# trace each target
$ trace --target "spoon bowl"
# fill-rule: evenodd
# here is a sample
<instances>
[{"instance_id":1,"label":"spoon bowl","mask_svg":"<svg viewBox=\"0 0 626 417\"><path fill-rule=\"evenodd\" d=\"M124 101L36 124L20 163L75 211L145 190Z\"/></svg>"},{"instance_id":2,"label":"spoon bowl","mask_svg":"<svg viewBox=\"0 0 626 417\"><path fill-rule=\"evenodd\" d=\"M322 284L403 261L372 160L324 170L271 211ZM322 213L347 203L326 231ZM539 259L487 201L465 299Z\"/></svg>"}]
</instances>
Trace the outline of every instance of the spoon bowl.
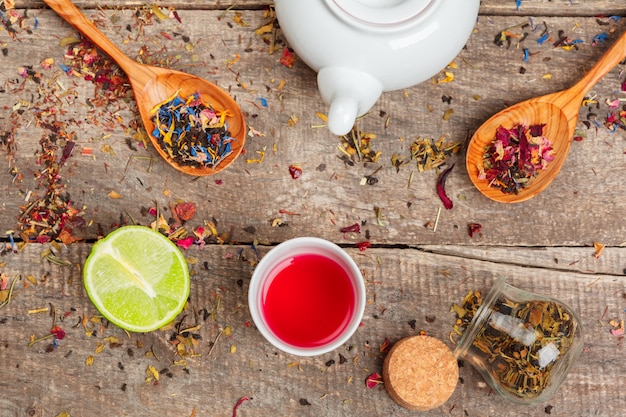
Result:
<instances>
[{"instance_id":1,"label":"spoon bowl","mask_svg":"<svg viewBox=\"0 0 626 417\"><path fill-rule=\"evenodd\" d=\"M215 174L230 165L242 151L245 142L246 130L244 117L238 104L221 88L199 77L176 70L141 64L129 58L96 28L70 0L43 0L46 4L116 62L129 78L142 122L154 147L162 158L174 168L189 175L200 176ZM233 139L231 152L213 167L201 167L181 164L173 160L167 152L162 149L157 138L152 135L155 125L152 119L151 111L177 93L184 98L197 93L203 103L227 114L228 131Z\"/></svg>"},{"instance_id":2,"label":"spoon bowl","mask_svg":"<svg viewBox=\"0 0 626 417\"><path fill-rule=\"evenodd\" d=\"M572 141L580 110L580 104L587 92L616 65L626 57L626 32L615 42L586 74L571 88L547 95L529 99L507 108L495 114L476 130L469 143L466 156L466 166L471 181L483 195L497 202L510 203L526 201L545 190L558 174L564 163ZM496 130L501 126L509 130L518 125L530 126L537 125L544 125L543 135L549 140L554 152L554 159L534 177L526 187L520 189L517 194L504 192L490 185L487 180L480 177L485 150L495 140Z\"/></svg>"},{"instance_id":3,"label":"spoon bowl","mask_svg":"<svg viewBox=\"0 0 626 417\"><path fill-rule=\"evenodd\" d=\"M561 108L550 101L551 96L544 96L545 101L529 100L508 108L494 115L475 132L468 146L466 158L467 171L475 186L482 194L491 199L499 202L508 203L525 201L535 196L547 188L563 166L572 140L557 140L552 142L554 158L532 181L526 188L522 188L518 194L504 192L498 188L491 186L488 181L479 177L485 150L495 139L496 130L500 125L506 129L511 129L518 125L531 126L537 124L538 120L548 121L544 126L543 135L548 138L572 138L576 123L576 119L568 118Z\"/></svg>"}]
</instances>

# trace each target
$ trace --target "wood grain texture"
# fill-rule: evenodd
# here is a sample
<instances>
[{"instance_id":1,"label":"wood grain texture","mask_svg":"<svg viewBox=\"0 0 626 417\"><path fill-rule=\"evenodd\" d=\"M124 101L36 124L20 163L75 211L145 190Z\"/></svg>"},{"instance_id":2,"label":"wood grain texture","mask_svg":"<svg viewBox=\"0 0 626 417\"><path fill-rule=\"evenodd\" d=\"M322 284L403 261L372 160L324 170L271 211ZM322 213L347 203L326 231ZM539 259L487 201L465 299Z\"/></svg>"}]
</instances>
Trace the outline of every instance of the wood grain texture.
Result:
<instances>
[{"instance_id":1,"label":"wood grain texture","mask_svg":"<svg viewBox=\"0 0 626 417\"><path fill-rule=\"evenodd\" d=\"M461 367L459 384L449 402L424 416L579 416L617 416L626 410L623 339L612 334L610 320L625 320L626 186L621 174L626 166L626 134L605 127L606 116L622 107L625 65L619 64L589 91L590 103L580 109L576 130L583 140L573 142L560 173L548 189L527 202L508 206L487 199L475 189L462 163L468 138L487 118L512 104L568 88L580 80L626 28L626 21L595 17L626 12L622 0L567 1L525 0L518 12L513 1L483 0L475 31L449 71L455 75L453 82L439 82L445 75L406 90L386 93L357 127L377 135L370 147L382 153L377 165L344 160L338 148L342 141L328 132L318 114L327 110L317 91L315 74L297 58L292 69L278 62L287 43L276 28L274 54L254 30L268 22L263 9L271 2L252 0L239 1L233 11L227 1L156 1L162 8L175 7L181 20L149 18L144 2L127 1L99 2L76 0L76 4L123 53L138 62L171 68L207 79L229 93L241 107L250 128L242 156L216 176L193 179L170 168L152 148L140 145L139 116L131 95L107 103L91 81L65 73L58 65L66 62L64 40L77 32L39 1L17 1L21 16L29 9L11 37L6 25L0 32L0 127L5 134L15 128L15 148L8 152L3 143L0 165L0 241L10 247L9 231L18 239L20 207L43 195L46 184L39 181L42 137L50 132L37 123L43 111L55 108L57 121L76 137L76 148L61 170L63 189L84 213L85 224L73 230L84 241L66 246L28 245L18 253L5 252L0 258L0 271L9 283L19 276L11 302L0 309L0 416L55 417L64 410L73 417L140 416L231 416L238 399L251 397L240 405L237 416L412 416L393 401L382 387L366 389L365 378L382 370L385 338L392 343L423 330L453 348L449 335L453 317L448 308L470 289L486 288L501 275L520 288L554 296L571 305L582 318L586 349L555 397L543 406L514 406L497 397L470 366ZM126 223L148 224L154 220L147 209L154 206L168 219L176 201L197 202L197 215L184 225L191 230L212 221L228 243L185 250L193 274L189 308L178 318L185 327L198 324L195 355L184 366L171 340L173 330L133 336L99 321L81 283L81 266L98 236ZM256 262L276 244L294 236L324 237L343 246L361 268L367 281L368 302L362 326L346 346L318 358L296 358L274 350L252 325L247 306L247 287ZM444 210L435 190L437 171L418 172L409 150L416 137L437 139L442 136L464 144L445 186L455 208ZM53 322L50 311L68 335L52 348L50 338L28 347L30 338L48 335ZM560 32L583 42L568 50L553 45ZM28 67L42 75L40 82L22 78L19 67ZM493 39L506 29L518 36L498 47ZM61 267L42 256L49 249L72 266ZM304 174L295 181L289 174L289 165L300 165ZM468 223L481 223L482 233L469 237ZM342 227L360 224L362 233L341 233ZM391 161L395 153L407 162L396 168ZM362 252L354 247L365 240L374 246ZM537 42L546 28L554 40ZM43 69L41 61L54 58L53 68ZM160 373L155 385L150 366ZM594 242L607 245L599 255ZM593 41L602 32L608 40Z\"/></svg>"},{"instance_id":2,"label":"wood grain texture","mask_svg":"<svg viewBox=\"0 0 626 417\"><path fill-rule=\"evenodd\" d=\"M196 415L230 416L235 403L244 395L253 398L240 407L238 416L298 415L302 416L413 415L394 403L382 387L367 390L364 380L373 372L381 373L384 355L380 350L386 338L392 343L422 330L453 348L448 336L455 317L449 311L450 304L460 301L469 289L486 289L497 278L505 275L510 283L526 290L558 297L581 315L586 349L555 397L545 404L529 407L510 405L486 388L480 375L467 366L459 368L461 381L446 405L423 415L482 416L543 415L547 405L555 415L617 415L626 405L622 392L626 380L622 371L623 343L609 332L608 320L621 316L624 302L624 277L553 270L550 262L532 267L436 254L416 249L347 250L365 274L368 300L362 326L345 346L332 353L312 358L297 358L274 350L252 325L246 303L246 292L256 256L249 246L214 246L186 251L186 256L192 260L192 286L189 308L178 317L188 327L199 324L196 352L201 355L187 360L187 368L171 365L178 357L170 341L173 330L128 335L114 327L88 321L88 327L96 332L87 337L81 318L91 319L97 314L84 293L79 270L91 247L78 243L55 253L60 258L72 264L63 268L40 257L44 247L30 244L21 254L4 257L3 272L11 277L22 274L11 303L0 310L0 354L3 398L0 407L3 416L55 416L62 411L85 417L102 415L102 410L117 416L145 415L188 416L196 407ZM53 320L49 312L28 313L43 307L56 309L57 323L67 331L67 337L48 353L49 340L27 347L30 336L40 337L48 333ZM145 382L148 365L162 372L159 384ZM511 247L511 251L533 260L533 250ZM220 330L230 326L233 335L217 337ZM110 346L105 337L119 337L119 345ZM259 246L257 256L262 257L270 247ZM34 275L38 285L33 285L24 277ZM204 316L202 311L215 309L215 315ZM85 363L90 356L94 358L91 367ZM563 248L564 255L577 256Z\"/></svg>"},{"instance_id":3,"label":"wood grain texture","mask_svg":"<svg viewBox=\"0 0 626 417\"><path fill-rule=\"evenodd\" d=\"M327 111L316 89L315 74L297 59L293 69L279 64L279 53L269 55L267 46L253 31L265 21L261 11L242 12L248 27L239 27L219 12L180 12L183 27L173 20L149 24L129 32L124 28L133 22L133 11L95 12L103 31L131 57L150 61L139 53L146 44L150 52L163 47L157 58L176 62L170 67L204 77L232 94L254 132L247 139L245 153L218 176L193 181L172 171L151 148L132 150L124 143L135 135L130 122L138 118L132 101L123 99L113 113L120 123L101 110L85 104L95 97L93 84L53 69L46 77L54 75L78 101L61 105L67 120L76 119L83 124L71 128L77 135L77 148L64 170L66 190L79 207L85 206L87 227L75 229L81 238L96 239L99 223L106 234L121 217L146 222L141 209L157 204L166 214L173 200L195 201L199 206L196 223L215 218L221 231L233 230L233 241L277 242L307 233L342 243L357 243L368 229L372 244L470 244L516 246L586 246L598 241L613 247L625 242L626 184L614 173L624 169L624 134L578 124L583 141L575 142L559 175L546 192L525 203L505 208L484 198L471 183L456 154L450 162L458 162L445 185L456 207L440 211L437 231L432 230L442 206L435 191L436 171L418 173L409 148L415 138L446 138L464 143L471 133L492 115L509 104L572 86L609 46L604 44L590 45L598 30L624 31L624 20L608 27L599 26L594 19L558 18L544 20L552 31L580 25L572 35L586 41L576 50L569 51L535 43L541 33L533 33L527 45L536 55L526 64L518 47L497 47L492 40L500 30L529 21L525 18L508 17L495 20L481 16L465 50L458 56L453 83L425 83L403 91L385 93L370 114L358 124L361 130L377 134L371 148L382 153L379 165L345 164L337 147L341 141L326 130L315 113ZM33 112L44 104L37 99L41 85L27 81L21 91L14 62L36 66L48 56L62 63L64 50L57 39L76 33L50 11L38 13L39 25L34 34L20 33L19 44L10 42L5 64L6 93L0 95L3 124L11 123L12 109L21 98L30 105L19 117L16 162L25 179L14 185L9 170L0 171L0 192L3 198L0 224L6 225L2 233L14 228L26 195L42 193L33 174L38 168L37 157L42 130L34 124ZM581 108L580 121L601 120L611 111L604 99L618 99L622 78L620 65L594 87L598 107ZM188 35L194 48L189 51L179 35L170 42L159 33L166 31ZM482 237L469 238L466 228L471 221L484 225ZM340 234L340 228L365 221L362 234ZM290 164L300 164L304 176L294 181L287 170ZM390 161L395 153L407 162L396 170ZM361 185L363 179L373 174L378 181L375 185ZM374 208L380 208L385 219L378 225ZM93 148L94 157L81 156L82 148ZM123 198L111 199L106 194L116 190ZM277 217L287 226L271 227ZM450 120L442 120L445 111L453 110ZM452 104L442 102L442 96L452 96ZM260 151L266 156L262 163L246 162L260 159ZM49 39L49 47L41 48L42 40ZM242 59L229 66L237 53ZM155 39L163 39L163 45L155 46ZM285 88L277 91L282 79Z\"/></svg>"}]
</instances>

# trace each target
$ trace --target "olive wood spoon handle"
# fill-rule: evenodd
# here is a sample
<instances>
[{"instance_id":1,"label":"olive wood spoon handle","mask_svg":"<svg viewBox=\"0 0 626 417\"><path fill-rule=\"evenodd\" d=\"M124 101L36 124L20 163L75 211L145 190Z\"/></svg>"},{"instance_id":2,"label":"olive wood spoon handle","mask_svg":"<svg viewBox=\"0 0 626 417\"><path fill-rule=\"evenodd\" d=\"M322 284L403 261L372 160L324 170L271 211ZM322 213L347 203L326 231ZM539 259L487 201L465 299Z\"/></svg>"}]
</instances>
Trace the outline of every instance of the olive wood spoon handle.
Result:
<instances>
[{"instance_id":1,"label":"olive wood spoon handle","mask_svg":"<svg viewBox=\"0 0 626 417\"><path fill-rule=\"evenodd\" d=\"M551 102L561 108L570 122L570 129L573 136L580 110L580 104L589 90L605 76L626 57L626 33L623 33L617 40L579 81L571 87L567 89L539 99L538 100ZM551 96L550 101L545 99Z\"/></svg>"}]
</instances>

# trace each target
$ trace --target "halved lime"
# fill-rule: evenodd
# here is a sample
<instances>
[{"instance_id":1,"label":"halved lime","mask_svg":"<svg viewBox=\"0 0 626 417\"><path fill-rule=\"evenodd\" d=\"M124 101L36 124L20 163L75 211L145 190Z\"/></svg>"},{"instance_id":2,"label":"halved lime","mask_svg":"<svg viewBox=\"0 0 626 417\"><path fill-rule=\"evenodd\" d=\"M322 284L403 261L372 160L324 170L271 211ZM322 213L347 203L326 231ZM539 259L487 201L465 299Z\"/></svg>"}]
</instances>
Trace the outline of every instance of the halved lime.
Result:
<instances>
[{"instance_id":1,"label":"halved lime","mask_svg":"<svg viewBox=\"0 0 626 417\"><path fill-rule=\"evenodd\" d=\"M124 329L134 332L147 332L155 330L171 322L182 310L189 296L190 286L189 270L186 260L177 246L161 234L149 228L141 226L124 226L114 231L96 243L84 264L83 273L84 286L91 301L102 315L111 322Z\"/></svg>"}]
</instances>

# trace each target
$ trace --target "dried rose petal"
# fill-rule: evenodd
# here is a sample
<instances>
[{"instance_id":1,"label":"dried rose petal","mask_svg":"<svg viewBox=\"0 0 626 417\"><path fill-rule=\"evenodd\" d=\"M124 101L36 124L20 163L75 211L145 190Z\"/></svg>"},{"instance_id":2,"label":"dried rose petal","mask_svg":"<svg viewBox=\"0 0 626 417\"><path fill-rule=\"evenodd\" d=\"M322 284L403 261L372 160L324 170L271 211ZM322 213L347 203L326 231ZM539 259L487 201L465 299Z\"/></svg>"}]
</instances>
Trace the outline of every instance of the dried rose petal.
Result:
<instances>
[{"instance_id":1,"label":"dried rose petal","mask_svg":"<svg viewBox=\"0 0 626 417\"><path fill-rule=\"evenodd\" d=\"M289 48L285 47L283 51L283 53L280 59L280 63L289 68L291 68L293 65L295 61L295 57L294 55Z\"/></svg>"},{"instance_id":2,"label":"dried rose petal","mask_svg":"<svg viewBox=\"0 0 626 417\"><path fill-rule=\"evenodd\" d=\"M181 248L186 250L187 249L192 246L194 242L194 238L192 237L186 237L188 238L181 239L177 241L176 240L176 245Z\"/></svg>"},{"instance_id":3,"label":"dried rose petal","mask_svg":"<svg viewBox=\"0 0 626 417\"><path fill-rule=\"evenodd\" d=\"M470 238L473 238L475 234L480 234L482 229L482 225L478 223L470 223L468 227L468 230Z\"/></svg>"},{"instance_id":4,"label":"dried rose petal","mask_svg":"<svg viewBox=\"0 0 626 417\"><path fill-rule=\"evenodd\" d=\"M453 209L453 203L451 199L447 195L445 189L445 183L448 176L454 167L455 163L441 173L437 181L437 192L446 209Z\"/></svg>"},{"instance_id":5,"label":"dried rose petal","mask_svg":"<svg viewBox=\"0 0 626 417\"><path fill-rule=\"evenodd\" d=\"M299 167L295 165L290 165L289 168L289 172L292 178L295 179L299 178L302 174L302 169Z\"/></svg>"},{"instance_id":6,"label":"dried rose petal","mask_svg":"<svg viewBox=\"0 0 626 417\"><path fill-rule=\"evenodd\" d=\"M36 243L40 243L42 244L50 242L52 240L50 236L46 235L40 235L36 237L35 241Z\"/></svg>"},{"instance_id":7,"label":"dried rose petal","mask_svg":"<svg viewBox=\"0 0 626 417\"><path fill-rule=\"evenodd\" d=\"M62 156L59 162L59 165L63 165L71 155L75 147L75 142L73 141L68 141L64 147L62 152Z\"/></svg>"},{"instance_id":8,"label":"dried rose petal","mask_svg":"<svg viewBox=\"0 0 626 417\"><path fill-rule=\"evenodd\" d=\"M357 248L359 248L360 251L364 251L368 248L371 247L371 243L367 241L363 241L356 244Z\"/></svg>"},{"instance_id":9,"label":"dried rose petal","mask_svg":"<svg viewBox=\"0 0 626 417\"><path fill-rule=\"evenodd\" d=\"M383 384L383 379L382 377L379 373L375 372L371 374L366 378L366 386L368 389L372 389L377 387L378 385Z\"/></svg>"},{"instance_id":10,"label":"dried rose petal","mask_svg":"<svg viewBox=\"0 0 626 417\"><path fill-rule=\"evenodd\" d=\"M360 233L360 227L359 223L358 223L353 224L353 225L345 227L340 230L343 233L348 233L352 232L356 233Z\"/></svg>"},{"instance_id":11,"label":"dried rose petal","mask_svg":"<svg viewBox=\"0 0 626 417\"><path fill-rule=\"evenodd\" d=\"M545 126L545 124L540 124L536 125L531 125L529 128L530 135L534 137L539 137L543 135L543 129Z\"/></svg>"},{"instance_id":12,"label":"dried rose petal","mask_svg":"<svg viewBox=\"0 0 626 417\"><path fill-rule=\"evenodd\" d=\"M185 221L191 220L195 216L197 207L195 203L191 202L183 202L185 203L180 203L176 205L175 209L176 213L180 219L180 220Z\"/></svg>"},{"instance_id":13,"label":"dried rose petal","mask_svg":"<svg viewBox=\"0 0 626 417\"><path fill-rule=\"evenodd\" d=\"M56 325L50 330L50 333L54 335L55 339L59 340L63 340L65 338L66 334L65 332L60 326Z\"/></svg>"}]
</instances>

